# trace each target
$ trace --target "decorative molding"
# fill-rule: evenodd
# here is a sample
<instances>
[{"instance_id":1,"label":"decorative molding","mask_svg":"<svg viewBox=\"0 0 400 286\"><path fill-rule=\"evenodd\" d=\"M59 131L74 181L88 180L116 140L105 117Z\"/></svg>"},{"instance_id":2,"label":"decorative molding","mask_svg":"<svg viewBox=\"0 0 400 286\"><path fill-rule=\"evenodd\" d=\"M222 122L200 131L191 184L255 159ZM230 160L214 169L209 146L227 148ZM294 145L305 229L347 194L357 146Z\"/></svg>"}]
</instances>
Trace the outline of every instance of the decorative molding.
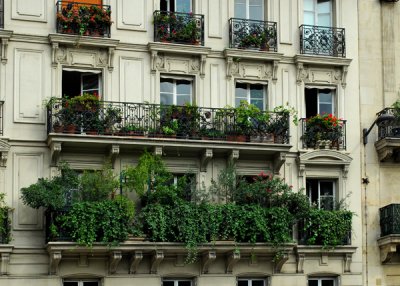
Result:
<instances>
[{"instance_id":1,"label":"decorative molding","mask_svg":"<svg viewBox=\"0 0 400 286\"><path fill-rule=\"evenodd\" d=\"M50 145L51 153L51 158L52 166L58 166L60 155L60 154L62 150L62 143L54 143Z\"/></svg>"},{"instance_id":2,"label":"decorative molding","mask_svg":"<svg viewBox=\"0 0 400 286\"><path fill-rule=\"evenodd\" d=\"M162 156L163 154L163 147L159 146L155 146L154 149L153 154L154 152L154 155L158 156Z\"/></svg>"},{"instance_id":3,"label":"decorative molding","mask_svg":"<svg viewBox=\"0 0 400 286\"><path fill-rule=\"evenodd\" d=\"M348 253L345 253L344 256L344 271L345 273L349 273L351 272L351 268L350 265L351 267L352 258L352 254Z\"/></svg>"},{"instance_id":4,"label":"decorative molding","mask_svg":"<svg viewBox=\"0 0 400 286\"><path fill-rule=\"evenodd\" d=\"M88 267L89 265L88 259L88 255L86 254L80 254L78 264L79 267Z\"/></svg>"},{"instance_id":5,"label":"decorative molding","mask_svg":"<svg viewBox=\"0 0 400 286\"><path fill-rule=\"evenodd\" d=\"M239 159L240 153L239 153L240 151L236 149L232 149L229 155L228 161L232 164L235 164L238 159Z\"/></svg>"},{"instance_id":6,"label":"decorative molding","mask_svg":"<svg viewBox=\"0 0 400 286\"><path fill-rule=\"evenodd\" d=\"M273 171L275 175L279 175L279 170L280 172L281 167L284 163L286 161L286 157L287 153L285 152L280 152L275 155L273 163Z\"/></svg>"},{"instance_id":7,"label":"decorative molding","mask_svg":"<svg viewBox=\"0 0 400 286\"><path fill-rule=\"evenodd\" d=\"M233 251L227 256L226 261L226 272L227 274L231 274L233 270L234 265L239 261L241 257L240 252L236 251Z\"/></svg>"},{"instance_id":8,"label":"decorative molding","mask_svg":"<svg viewBox=\"0 0 400 286\"><path fill-rule=\"evenodd\" d=\"M150 274L157 274L158 270L158 268L160 264L164 258L164 252L160 250L155 250L152 258L151 265Z\"/></svg>"},{"instance_id":9,"label":"decorative molding","mask_svg":"<svg viewBox=\"0 0 400 286\"><path fill-rule=\"evenodd\" d=\"M203 153L201 158L200 169L201 172L206 172L208 164L213 157L213 150L211 149L205 149L205 151Z\"/></svg>"},{"instance_id":10,"label":"decorative molding","mask_svg":"<svg viewBox=\"0 0 400 286\"><path fill-rule=\"evenodd\" d=\"M59 264L62 258L62 254L61 251L54 251L49 254L50 256L49 268L50 275L55 274L53 275L58 275L59 268Z\"/></svg>"},{"instance_id":11,"label":"decorative molding","mask_svg":"<svg viewBox=\"0 0 400 286\"><path fill-rule=\"evenodd\" d=\"M110 253L109 260L109 270L110 274L112 274L116 273L116 272L118 265L122 258L122 252L120 251L114 251Z\"/></svg>"},{"instance_id":12,"label":"decorative molding","mask_svg":"<svg viewBox=\"0 0 400 286\"><path fill-rule=\"evenodd\" d=\"M110 150L109 156L110 156L112 167L113 169L115 166L115 162L120 152L120 146L118 145L113 145L115 144L111 145Z\"/></svg>"},{"instance_id":13,"label":"decorative molding","mask_svg":"<svg viewBox=\"0 0 400 286\"><path fill-rule=\"evenodd\" d=\"M394 157L396 157L396 155L400 149L400 139L396 138L383 138L376 142L375 143L375 147L378 154L379 161L381 162L396 161Z\"/></svg>"},{"instance_id":14,"label":"decorative molding","mask_svg":"<svg viewBox=\"0 0 400 286\"><path fill-rule=\"evenodd\" d=\"M139 265L143 258L143 254L142 251L135 251L132 255L131 257L129 271L130 274L135 274Z\"/></svg>"},{"instance_id":15,"label":"decorative molding","mask_svg":"<svg viewBox=\"0 0 400 286\"><path fill-rule=\"evenodd\" d=\"M282 268L284 264L288 261L289 257L289 254L287 253L281 253L279 257L274 263L274 268L276 273L281 273Z\"/></svg>"},{"instance_id":16,"label":"decorative molding","mask_svg":"<svg viewBox=\"0 0 400 286\"><path fill-rule=\"evenodd\" d=\"M5 245L0 245L0 262L1 260L0 269L0 276L3 275L8 275L9 273L9 267L10 257L14 247L13 245L7 245L3 244Z\"/></svg>"},{"instance_id":17,"label":"decorative molding","mask_svg":"<svg viewBox=\"0 0 400 286\"><path fill-rule=\"evenodd\" d=\"M6 167L7 165L8 155L11 147L9 143L8 145L8 140L2 139L0 139L0 154L1 152L0 159L0 167Z\"/></svg>"},{"instance_id":18,"label":"decorative molding","mask_svg":"<svg viewBox=\"0 0 400 286\"><path fill-rule=\"evenodd\" d=\"M296 256L296 264L297 262L296 267L297 265L296 269L296 272L299 273L304 273L304 266L305 254L303 253L298 253Z\"/></svg>"},{"instance_id":19,"label":"decorative molding","mask_svg":"<svg viewBox=\"0 0 400 286\"><path fill-rule=\"evenodd\" d=\"M13 33L13 31L4 30L0 30L0 37L1 49L1 53L0 57L2 64L6 64L8 60L7 54L9 41Z\"/></svg>"},{"instance_id":20,"label":"decorative molding","mask_svg":"<svg viewBox=\"0 0 400 286\"><path fill-rule=\"evenodd\" d=\"M397 247L400 246L400 235L396 234L391 234L393 235L388 235L380 238L377 240L379 248L380 248L380 259L382 264L386 264L391 262L391 260L396 253L397 251Z\"/></svg>"},{"instance_id":21,"label":"decorative molding","mask_svg":"<svg viewBox=\"0 0 400 286\"><path fill-rule=\"evenodd\" d=\"M209 251L205 253L202 258L202 273L207 275L209 267L216 259L216 251Z\"/></svg>"}]
</instances>

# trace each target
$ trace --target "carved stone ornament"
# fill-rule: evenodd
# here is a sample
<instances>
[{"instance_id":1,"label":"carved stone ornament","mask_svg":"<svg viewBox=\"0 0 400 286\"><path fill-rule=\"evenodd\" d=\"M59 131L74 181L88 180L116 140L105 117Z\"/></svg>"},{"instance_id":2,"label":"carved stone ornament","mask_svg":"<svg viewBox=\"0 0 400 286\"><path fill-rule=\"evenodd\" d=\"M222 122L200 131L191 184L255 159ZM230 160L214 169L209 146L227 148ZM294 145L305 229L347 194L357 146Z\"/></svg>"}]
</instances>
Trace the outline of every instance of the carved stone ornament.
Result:
<instances>
[{"instance_id":1,"label":"carved stone ornament","mask_svg":"<svg viewBox=\"0 0 400 286\"><path fill-rule=\"evenodd\" d=\"M11 147L7 142L7 141L0 139L0 167L6 167L8 156L9 151Z\"/></svg>"}]
</instances>

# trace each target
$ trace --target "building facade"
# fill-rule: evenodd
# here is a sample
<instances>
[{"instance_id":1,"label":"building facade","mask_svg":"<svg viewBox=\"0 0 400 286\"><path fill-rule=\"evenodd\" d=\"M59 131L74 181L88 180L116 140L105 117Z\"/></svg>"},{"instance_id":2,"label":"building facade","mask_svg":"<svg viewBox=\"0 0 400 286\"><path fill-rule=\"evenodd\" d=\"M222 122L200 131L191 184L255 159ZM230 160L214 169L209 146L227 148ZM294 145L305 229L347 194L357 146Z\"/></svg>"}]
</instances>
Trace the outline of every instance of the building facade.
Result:
<instances>
[{"instance_id":1,"label":"building facade","mask_svg":"<svg viewBox=\"0 0 400 286\"><path fill-rule=\"evenodd\" d=\"M395 62L394 43L397 6L382 4L378 1L310 0L125 0L81 1L100 8L102 18L71 24L74 11L81 11L82 4L44 0L30 1L14 0L1 3L3 26L1 31L0 94L2 105L0 188L12 209L12 242L1 245L1 283L12 286L21 284L78 286L101 285L199 285L335 285L366 285L365 279L381 279L381 285L392 285L383 278L396 269L382 267L377 258L378 209L394 200L384 187L384 201L368 197L374 205L368 212L374 212L372 236L369 222L365 226L362 200L365 194L360 177L367 167L372 189L372 174L383 176L382 183L395 175L395 166L379 167L372 142L363 150L360 127L373 120L375 113L388 103L374 94L384 89L388 102L396 98ZM303 245L295 227L293 233L293 243L286 245L276 260L276 249L267 245L240 245L240 255L232 242L200 248L201 259L189 266L181 262L185 249L181 244L128 241L112 248L105 246L82 247L73 242L46 241L44 211L30 208L22 203L20 190L41 178L54 176L61 161L65 161L75 170L100 169L109 157L116 174L129 165L135 165L144 149L161 155L169 170L177 175L194 172L197 183L207 185L230 163L234 163L239 174L247 177L268 170L308 196L311 202L323 209L322 201L327 199L333 202L343 200L354 214L351 235L347 242L332 249L325 249L320 245ZM215 122L222 113L231 110L226 106L239 107L241 101L251 103L263 111L272 111L270 119L281 124L270 133L255 126L241 143L239 119L233 115L230 126ZM64 116L66 96L78 96L85 93L98 95L106 107L117 107L124 115L112 122L111 111L103 111L110 119L108 128L90 125L92 119L81 112ZM164 116L170 105L198 106L201 123L193 130L191 114L186 111L185 118L170 115L180 126L178 130ZM341 126L338 135L322 130L311 132L310 122L332 118ZM369 23L365 15L370 13L382 20L382 30L374 26L378 33L382 33L382 43L373 39L376 35L364 29ZM294 107L300 120L298 125L278 111L287 106ZM393 54L370 59L370 44L375 52L385 44ZM373 79L360 75L372 64L378 68ZM67 130L68 120L80 120L73 130ZM112 25L97 25L100 21L107 22L110 10ZM363 244L367 243L369 252L363 256ZM157 121L152 116L152 110L158 112ZM360 166L366 153L366 166ZM368 91L361 95L360 86Z\"/></svg>"}]
</instances>

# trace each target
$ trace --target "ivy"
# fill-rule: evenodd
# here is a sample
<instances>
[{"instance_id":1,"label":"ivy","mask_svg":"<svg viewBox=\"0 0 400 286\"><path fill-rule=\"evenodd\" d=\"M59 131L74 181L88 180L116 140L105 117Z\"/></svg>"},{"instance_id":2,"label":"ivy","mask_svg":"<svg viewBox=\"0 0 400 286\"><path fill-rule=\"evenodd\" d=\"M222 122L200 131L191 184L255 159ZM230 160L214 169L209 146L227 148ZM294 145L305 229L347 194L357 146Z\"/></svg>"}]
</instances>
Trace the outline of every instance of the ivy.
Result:
<instances>
[{"instance_id":1,"label":"ivy","mask_svg":"<svg viewBox=\"0 0 400 286\"><path fill-rule=\"evenodd\" d=\"M5 243L3 244L8 244L11 240L11 222L8 214L11 209L11 208L6 205L5 202L5 195L4 193L0 193L0 244Z\"/></svg>"}]
</instances>

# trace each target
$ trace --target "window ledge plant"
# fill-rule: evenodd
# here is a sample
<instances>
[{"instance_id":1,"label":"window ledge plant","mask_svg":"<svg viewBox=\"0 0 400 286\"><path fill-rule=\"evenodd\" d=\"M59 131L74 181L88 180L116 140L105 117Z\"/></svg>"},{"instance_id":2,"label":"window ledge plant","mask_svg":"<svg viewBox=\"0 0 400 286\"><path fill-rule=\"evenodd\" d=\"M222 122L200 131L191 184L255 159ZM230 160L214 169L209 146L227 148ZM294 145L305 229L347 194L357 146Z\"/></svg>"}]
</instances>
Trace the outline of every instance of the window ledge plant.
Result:
<instances>
[{"instance_id":1,"label":"window ledge plant","mask_svg":"<svg viewBox=\"0 0 400 286\"><path fill-rule=\"evenodd\" d=\"M6 205L5 200L5 195L4 193L0 193L0 244L8 244L11 240L11 223L9 215L10 211L12 211L12 208Z\"/></svg>"}]
</instances>

